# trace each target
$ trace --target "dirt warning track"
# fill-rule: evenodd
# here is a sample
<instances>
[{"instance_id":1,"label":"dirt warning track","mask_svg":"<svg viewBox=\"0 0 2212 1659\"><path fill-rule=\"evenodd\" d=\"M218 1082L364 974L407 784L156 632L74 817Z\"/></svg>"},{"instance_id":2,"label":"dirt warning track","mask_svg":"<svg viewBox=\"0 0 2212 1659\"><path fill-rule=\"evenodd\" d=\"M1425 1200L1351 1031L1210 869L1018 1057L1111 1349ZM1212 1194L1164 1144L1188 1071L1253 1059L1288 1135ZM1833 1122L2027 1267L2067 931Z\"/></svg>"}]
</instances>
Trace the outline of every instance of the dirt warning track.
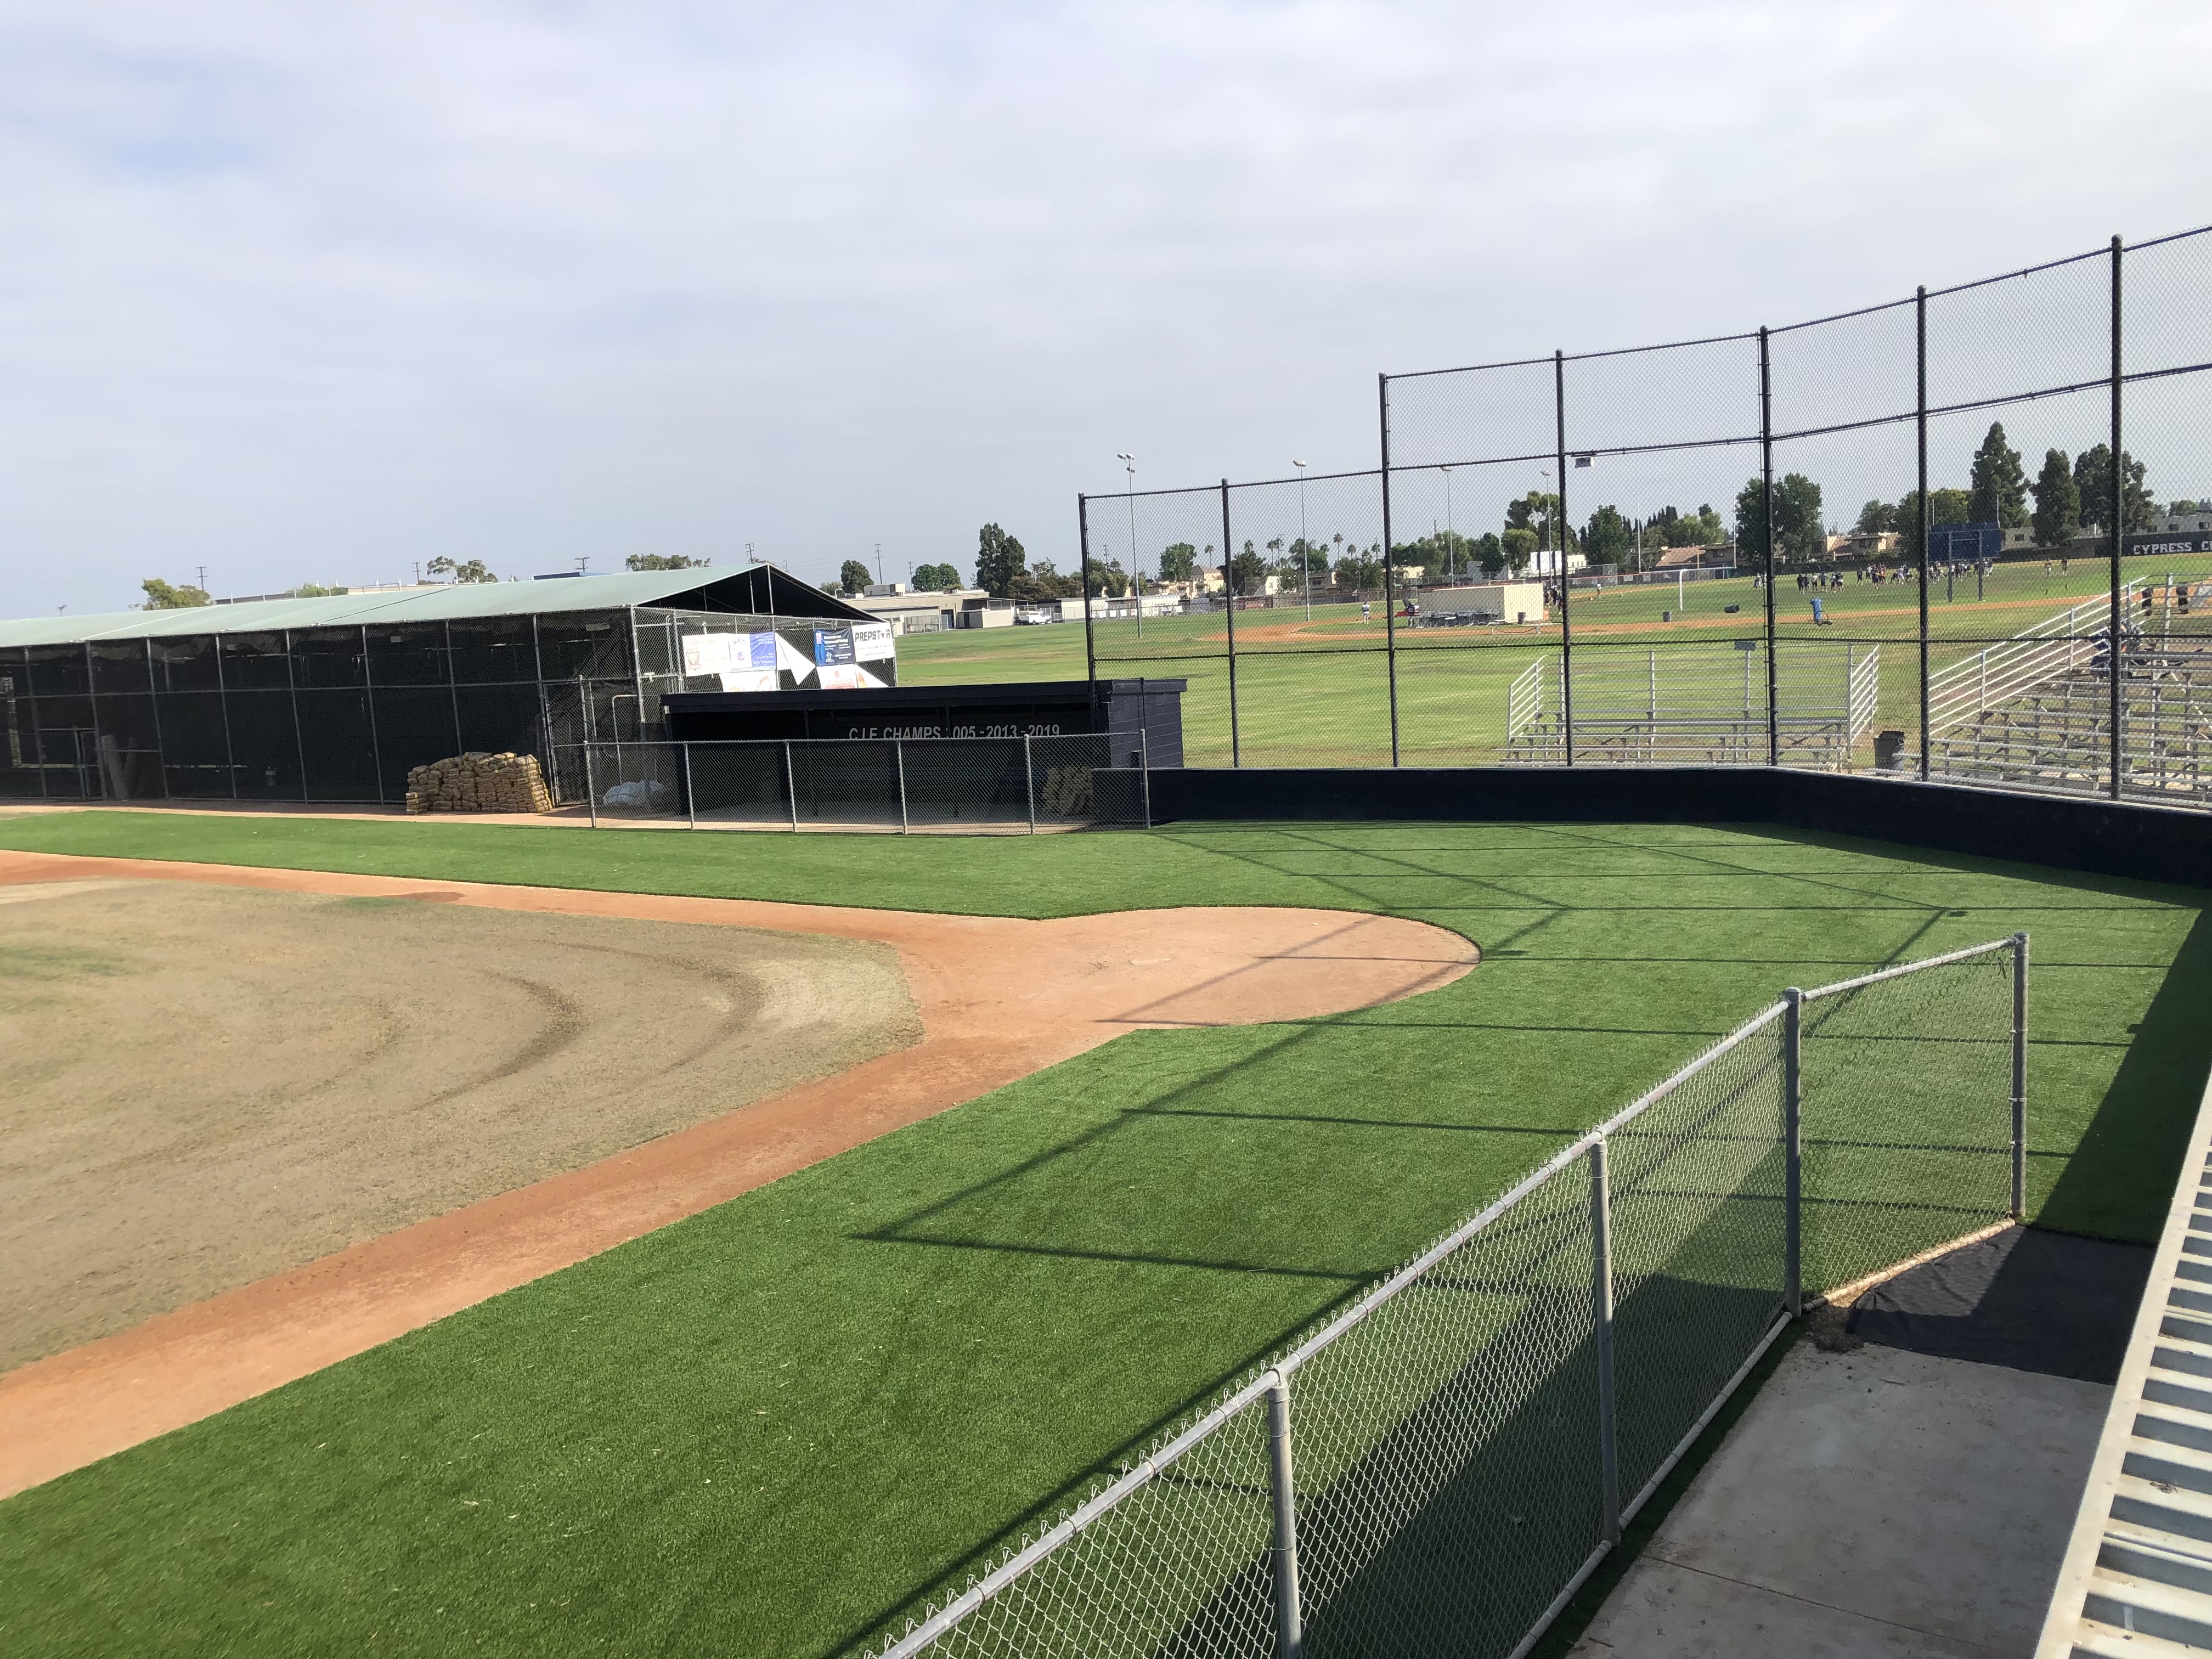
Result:
<instances>
[{"instance_id":1,"label":"dirt warning track","mask_svg":"<svg viewBox=\"0 0 2212 1659\"><path fill-rule=\"evenodd\" d=\"M124 879L198 883L293 893L404 899L521 912L732 927L877 942L895 947L923 1028L920 1042L576 1168L421 1221L0 1375L0 1497L223 1408L1138 1029L1244 1024L1311 1018L1395 1000L1450 982L1475 965L1476 948L1449 931L1402 919L1300 908L1187 908L1042 921L188 864L0 852L0 885Z\"/></svg>"}]
</instances>

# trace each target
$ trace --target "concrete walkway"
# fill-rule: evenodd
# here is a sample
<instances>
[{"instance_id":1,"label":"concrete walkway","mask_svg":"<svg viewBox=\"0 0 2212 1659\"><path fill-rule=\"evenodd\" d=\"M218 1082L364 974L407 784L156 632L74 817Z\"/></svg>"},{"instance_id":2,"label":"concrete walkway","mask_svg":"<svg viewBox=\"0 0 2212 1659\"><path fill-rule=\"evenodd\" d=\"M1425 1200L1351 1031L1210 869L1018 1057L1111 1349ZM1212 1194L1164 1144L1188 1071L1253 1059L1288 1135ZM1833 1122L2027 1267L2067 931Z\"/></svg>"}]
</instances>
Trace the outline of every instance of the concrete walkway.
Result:
<instances>
[{"instance_id":1,"label":"concrete walkway","mask_svg":"<svg viewBox=\"0 0 2212 1659\"><path fill-rule=\"evenodd\" d=\"M1850 1310L1820 1310L1571 1650L1577 1659L1785 1654L1807 1659L1957 1659L2032 1656L2095 1450L2150 1259L2146 1249L2012 1226L1919 1262L1865 1290Z\"/></svg>"},{"instance_id":2,"label":"concrete walkway","mask_svg":"<svg viewBox=\"0 0 2212 1659\"><path fill-rule=\"evenodd\" d=\"M1806 1340L1789 1354L1571 1651L1577 1657L1790 1655L1795 1659L1975 1659L2031 1655L2112 1393L2102 1384L1869 1345L1849 1352L1824 1352Z\"/></svg>"}]
</instances>

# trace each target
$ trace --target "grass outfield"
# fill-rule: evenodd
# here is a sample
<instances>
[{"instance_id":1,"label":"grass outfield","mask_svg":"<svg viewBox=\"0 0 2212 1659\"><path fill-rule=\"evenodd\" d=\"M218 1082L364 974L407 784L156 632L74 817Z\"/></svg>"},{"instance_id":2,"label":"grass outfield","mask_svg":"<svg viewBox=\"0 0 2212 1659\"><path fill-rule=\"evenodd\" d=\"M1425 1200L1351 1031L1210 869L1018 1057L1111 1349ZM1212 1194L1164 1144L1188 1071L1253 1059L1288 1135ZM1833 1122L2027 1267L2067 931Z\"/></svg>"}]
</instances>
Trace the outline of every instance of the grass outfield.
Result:
<instances>
[{"instance_id":1,"label":"grass outfield","mask_svg":"<svg viewBox=\"0 0 2212 1659\"><path fill-rule=\"evenodd\" d=\"M32 849L1036 916L1194 902L1315 905L1419 916L1476 939L1486 963L1455 985L1394 1006L1293 1025L1137 1034L0 1505L0 1650L28 1654L835 1653L970 1564L1297 1325L1346 1297L1792 982L1814 983L2027 927L2035 937L2030 1202L2047 1225L2147 1240L2160 1221L2211 1043L2212 930L2198 921L2203 893L1788 833L1681 826L1460 824L1219 826L1007 840L701 835L90 812L0 821L0 845Z\"/></svg>"},{"instance_id":2,"label":"grass outfield","mask_svg":"<svg viewBox=\"0 0 2212 1659\"><path fill-rule=\"evenodd\" d=\"M1237 753L1245 765L1369 765L1389 756L1391 714L1381 606L1363 623L1357 604L1303 605L1280 603L1277 609L1238 613ZM1754 716L1764 714L1764 663L1733 653L1733 640L1764 635L1764 595L1747 577L1683 585L1630 586L1575 593L1573 613L1578 659L1599 673L1608 662L1633 678L1651 660L1662 686L1695 687L1698 703L1725 699L1747 668ZM1534 661L1557 659L1560 630L1556 627L1398 630L1400 750L1404 764L1460 766L1498 762L1506 744L1506 689ZM1815 629L1809 601L1790 578L1777 587L1779 636L1790 643L1818 641L1829 650L1778 653L1785 700L1796 678L1837 680L1843 645L1881 645L1878 727L1917 728L1917 589L1911 584L1851 582L1819 594L1834 625ZM1096 632L1101 676L1185 678L1185 748L1193 764L1226 764L1231 757L1225 616L1204 614L1146 619L1140 639L1132 621L1101 624ZM1931 667L1935 672L2104 592L2107 566L2091 559L2046 572L2039 558L1997 565L1978 587L1972 576L1930 587ZM898 641L901 682L915 685L1085 678L1085 635L1079 624L915 635ZM2212 577L2212 556L2130 558L2124 578L2150 583ZM2200 605L2185 626L2201 634L2212 623ZM1859 758L1872 763L1870 735Z\"/></svg>"}]
</instances>

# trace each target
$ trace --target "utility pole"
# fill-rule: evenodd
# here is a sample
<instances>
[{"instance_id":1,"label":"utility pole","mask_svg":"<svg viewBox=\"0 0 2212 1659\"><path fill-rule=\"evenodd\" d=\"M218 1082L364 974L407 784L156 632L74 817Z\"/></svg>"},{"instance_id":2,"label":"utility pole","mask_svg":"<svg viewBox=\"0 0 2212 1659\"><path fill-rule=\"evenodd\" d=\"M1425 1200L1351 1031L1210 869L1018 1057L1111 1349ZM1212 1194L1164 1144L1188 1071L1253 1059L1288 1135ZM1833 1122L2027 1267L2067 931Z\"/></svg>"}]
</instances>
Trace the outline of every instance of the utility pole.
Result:
<instances>
[{"instance_id":1,"label":"utility pole","mask_svg":"<svg viewBox=\"0 0 2212 1659\"><path fill-rule=\"evenodd\" d=\"M875 558L878 568L878 583L884 584L883 557L880 542L874 544Z\"/></svg>"}]
</instances>

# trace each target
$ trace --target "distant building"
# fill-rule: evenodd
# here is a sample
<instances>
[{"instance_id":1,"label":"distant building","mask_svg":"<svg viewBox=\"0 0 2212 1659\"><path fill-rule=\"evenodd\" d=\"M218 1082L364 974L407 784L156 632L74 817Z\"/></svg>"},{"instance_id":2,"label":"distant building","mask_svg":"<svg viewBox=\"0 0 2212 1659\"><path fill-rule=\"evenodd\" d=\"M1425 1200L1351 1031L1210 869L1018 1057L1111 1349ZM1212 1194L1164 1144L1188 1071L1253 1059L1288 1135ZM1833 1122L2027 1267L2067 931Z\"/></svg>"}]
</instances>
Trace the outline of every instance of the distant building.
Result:
<instances>
[{"instance_id":1,"label":"distant building","mask_svg":"<svg viewBox=\"0 0 2212 1659\"><path fill-rule=\"evenodd\" d=\"M1714 546L1698 546L1663 549L1646 568L1654 570L1670 570L1679 568L1733 568L1735 562L1734 544L1726 544Z\"/></svg>"},{"instance_id":2,"label":"distant building","mask_svg":"<svg viewBox=\"0 0 2212 1659\"><path fill-rule=\"evenodd\" d=\"M901 634L932 632L963 626L960 617L965 611L986 609L992 602L989 594L980 587L939 592L913 592L904 583L872 586L854 603L880 622L889 623Z\"/></svg>"}]
</instances>

